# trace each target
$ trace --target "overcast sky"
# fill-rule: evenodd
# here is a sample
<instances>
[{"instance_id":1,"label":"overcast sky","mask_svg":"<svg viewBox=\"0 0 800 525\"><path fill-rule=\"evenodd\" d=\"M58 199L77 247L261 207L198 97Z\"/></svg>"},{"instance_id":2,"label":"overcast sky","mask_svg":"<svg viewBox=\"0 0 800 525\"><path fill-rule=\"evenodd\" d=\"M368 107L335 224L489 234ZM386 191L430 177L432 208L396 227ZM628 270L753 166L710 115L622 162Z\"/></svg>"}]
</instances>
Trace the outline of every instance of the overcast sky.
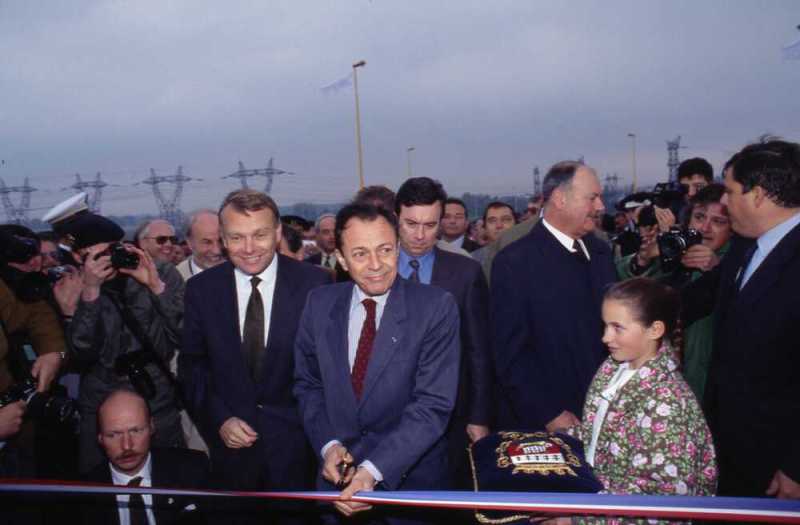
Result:
<instances>
[{"instance_id":1,"label":"overcast sky","mask_svg":"<svg viewBox=\"0 0 800 525\"><path fill-rule=\"evenodd\" d=\"M636 134L639 181L649 184L666 178L666 139L682 136L681 157L704 156L718 169L734 151L766 132L800 141L800 60L783 60L780 48L800 38L799 1L461 1L456 2L367 0L341 1L70 1L0 0L0 160L0 175L7 185L20 185L26 175L38 190L32 196L32 218L67 196L76 171L88 178L100 171L108 183L103 213L156 213L149 186L131 184L148 177L150 167L167 176L181 164L186 175L204 180L186 184L182 207L216 206L239 182L221 177L234 171L240 159L249 168L263 168L272 156L276 166L296 173L278 178L272 193L281 206L300 201L327 203L348 199L357 187L353 88L326 95L320 88L350 74L352 63L363 58L368 64L358 72L366 183L397 187L407 175L407 148L413 145L412 173L440 179L452 195L467 191L497 194L532 191L531 168L582 155L601 175L616 172L628 184L631 176L631 132Z\"/></svg>"}]
</instances>

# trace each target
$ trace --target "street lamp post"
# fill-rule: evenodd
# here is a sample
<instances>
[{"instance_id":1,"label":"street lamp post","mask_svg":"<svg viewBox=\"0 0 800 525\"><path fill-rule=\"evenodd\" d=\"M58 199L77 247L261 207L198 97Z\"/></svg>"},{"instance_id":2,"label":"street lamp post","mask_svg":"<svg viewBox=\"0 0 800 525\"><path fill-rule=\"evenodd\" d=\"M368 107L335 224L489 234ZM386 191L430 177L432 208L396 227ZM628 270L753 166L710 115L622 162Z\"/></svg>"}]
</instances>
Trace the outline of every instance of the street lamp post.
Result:
<instances>
[{"instance_id":1,"label":"street lamp post","mask_svg":"<svg viewBox=\"0 0 800 525\"><path fill-rule=\"evenodd\" d=\"M410 178L412 177L412 169L411 156L411 152L415 151L415 146L411 146L407 148L407 177Z\"/></svg>"},{"instance_id":2,"label":"street lamp post","mask_svg":"<svg viewBox=\"0 0 800 525\"><path fill-rule=\"evenodd\" d=\"M366 64L365 60L360 60L352 65L353 71L353 76L355 100L356 133L358 173L360 188L365 188L365 183L363 169L363 157L361 137L360 112L357 75L357 68L365 66Z\"/></svg>"},{"instance_id":3,"label":"street lamp post","mask_svg":"<svg viewBox=\"0 0 800 525\"><path fill-rule=\"evenodd\" d=\"M632 133L629 133L626 135L632 139L632 192L637 192L637 177L636 154L636 134Z\"/></svg>"}]
</instances>

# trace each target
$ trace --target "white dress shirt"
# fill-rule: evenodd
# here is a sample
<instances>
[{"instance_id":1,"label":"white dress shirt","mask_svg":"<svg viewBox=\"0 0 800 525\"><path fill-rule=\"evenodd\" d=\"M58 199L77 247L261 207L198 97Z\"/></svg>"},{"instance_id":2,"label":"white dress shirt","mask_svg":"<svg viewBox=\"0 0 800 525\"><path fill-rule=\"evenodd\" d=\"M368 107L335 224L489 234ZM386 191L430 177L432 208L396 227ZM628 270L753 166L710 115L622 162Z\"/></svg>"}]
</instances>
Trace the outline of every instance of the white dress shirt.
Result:
<instances>
[{"instance_id":1,"label":"white dress shirt","mask_svg":"<svg viewBox=\"0 0 800 525\"><path fill-rule=\"evenodd\" d=\"M335 269L336 265L336 258L334 253L327 254L323 251L321 253L320 266L332 269Z\"/></svg>"},{"instance_id":2,"label":"white dress shirt","mask_svg":"<svg viewBox=\"0 0 800 525\"><path fill-rule=\"evenodd\" d=\"M109 463L111 474L113 484L127 486L130 481L137 477L143 477L139 487L152 487L151 468L151 455L149 452L147 458L140 471L132 475L128 475L117 470L113 465ZM120 525L130 525L130 513L128 507L130 496L126 494L120 494L116 496L118 514L119 512ZM155 517L152 508L153 503L152 496L145 493L142 497L144 502L146 515L149 525L156 525Z\"/></svg>"},{"instance_id":3,"label":"white dress shirt","mask_svg":"<svg viewBox=\"0 0 800 525\"><path fill-rule=\"evenodd\" d=\"M261 296L264 309L264 318L265 324L264 337L265 335L264 344L266 346L269 334L271 313L277 273L278 258L276 255L267 268L257 275L261 280L258 287ZM240 335L243 338L248 303L252 292L252 287L251 280L253 276L246 274L237 268L234 270L237 298Z\"/></svg>"},{"instance_id":4,"label":"white dress shirt","mask_svg":"<svg viewBox=\"0 0 800 525\"><path fill-rule=\"evenodd\" d=\"M570 236L560 231L550 224L542 217L542 223L547 230L554 235L559 242L571 253L575 252L573 245L576 239L574 239ZM584 243L581 239L577 239L577 241L581 247L587 259L590 260L591 258L587 249Z\"/></svg>"},{"instance_id":5,"label":"white dress shirt","mask_svg":"<svg viewBox=\"0 0 800 525\"><path fill-rule=\"evenodd\" d=\"M369 296L362 291L358 285L354 285L349 312L348 331L348 360L351 373L355 362L358 344L362 328L366 318L366 309L362 303L363 300L369 298L376 302L376 333L379 328L380 323L390 291L378 296ZM377 482L381 482L383 478L382 474L377 468L369 459L366 459L358 465L368 471ZM340 440L334 439L325 444L320 451L323 460L328 449L335 444L341 444Z\"/></svg>"}]
</instances>

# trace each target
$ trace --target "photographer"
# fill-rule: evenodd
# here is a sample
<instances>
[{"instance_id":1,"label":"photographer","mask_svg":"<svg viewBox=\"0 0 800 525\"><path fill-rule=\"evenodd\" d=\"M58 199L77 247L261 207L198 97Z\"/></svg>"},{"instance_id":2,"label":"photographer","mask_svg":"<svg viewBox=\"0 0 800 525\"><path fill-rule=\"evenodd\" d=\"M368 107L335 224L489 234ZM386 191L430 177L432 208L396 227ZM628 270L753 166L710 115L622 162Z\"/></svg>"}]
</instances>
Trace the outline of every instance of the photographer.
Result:
<instances>
[{"instance_id":1,"label":"photographer","mask_svg":"<svg viewBox=\"0 0 800 525\"><path fill-rule=\"evenodd\" d=\"M106 218L89 213L81 201L61 204L45 216L57 233L71 236L73 252L82 263L83 285L72 320L67 329L67 336L76 357L86 367L81 379L79 398L82 419L81 423L79 465L83 473L104 459L96 439L96 412L100 403L110 392L119 388L133 388L148 401L158 432L155 436L155 444L163 447L184 446L174 380L166 367L179 343L183 309L182 305L184 286L182 278L171 264L155 263L147 253L133 246L119 244L124 234L121 228Z\"/></svg>"},{"instance_id":2,"label":"photographer","mask_svg":"<svg viewBox=\"0 0 800 525\"><path fill-rule=\"evenodd\" d=\"M657 239L661 228L657 218L645 208L639 215L639 232L642 239L641 247L637 253L621 259L617 264L617 272L620 279L628 279L635 276L645 276L655 278L672 286L680 288L716 267L727 252L732 232L727 207L721 203L725 188L719 184L712 184L699 190L689 203L687 218L682 231L696 230L703 237L701 242L688 247L678 260L668 262L666 268ZM702 401L712 346L713 317L709 315L695 322L684 331L683 370L685 378L697 396Z\"/></svg>"},{"instance_id":3,"label":"photographer","mask_svg":"<svg viewBox=\"0 0 800 525\"><path fill-rule=\"evenodd\" d=\"M24 227L13 225L2 225L0 229L0 245L2 249L0 256L0 393L6 393L16 381L9 366L11 355L14 348L11 338L23 337L30 342L34 352L38 355L31 368L30 373L36 381L36 387L39 392L45 392L58 373L65 348L63 332L54 311L42 297L37 297L32 292L29 280L34 271L39 276L36 266L36 258L40 266L39 244L33 232ZM16 436L20 429L26 408L25 401L13 401L0 408L0 476L19 476L32 475L35 468L34 459L20 457L31 454L30 447L21 448L7 440Z\"/></svg>"}]
</instances>

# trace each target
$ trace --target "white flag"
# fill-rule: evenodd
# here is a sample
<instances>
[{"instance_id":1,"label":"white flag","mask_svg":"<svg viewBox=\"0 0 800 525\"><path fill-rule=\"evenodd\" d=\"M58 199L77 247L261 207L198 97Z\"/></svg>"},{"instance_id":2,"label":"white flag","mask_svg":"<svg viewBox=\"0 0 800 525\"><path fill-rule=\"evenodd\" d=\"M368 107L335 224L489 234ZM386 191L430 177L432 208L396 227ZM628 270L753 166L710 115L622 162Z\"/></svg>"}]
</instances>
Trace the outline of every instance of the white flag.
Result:
<instances>
[{"instance_id":1,"label":"white flag","mask_svg":"<svg viewBox=\"0 0 800 525\"><path fill-rule=\"evenodd\" d=\"M800 40L797 41L782 48L782 52L784 60L800 60Z\"/></svg>"},{"instance_id":2,"label":"white flag","mask_svg":"<svg viewBox=\"0 0 800 525\"><path fill-rule=\"evenodd\" d=\"M353 77L352 72L345 77L344 77L332 83L321 88L322 93L327 94L334 94L344 89L348 88L352 85Z\"/></svg>"}]
</instances>

